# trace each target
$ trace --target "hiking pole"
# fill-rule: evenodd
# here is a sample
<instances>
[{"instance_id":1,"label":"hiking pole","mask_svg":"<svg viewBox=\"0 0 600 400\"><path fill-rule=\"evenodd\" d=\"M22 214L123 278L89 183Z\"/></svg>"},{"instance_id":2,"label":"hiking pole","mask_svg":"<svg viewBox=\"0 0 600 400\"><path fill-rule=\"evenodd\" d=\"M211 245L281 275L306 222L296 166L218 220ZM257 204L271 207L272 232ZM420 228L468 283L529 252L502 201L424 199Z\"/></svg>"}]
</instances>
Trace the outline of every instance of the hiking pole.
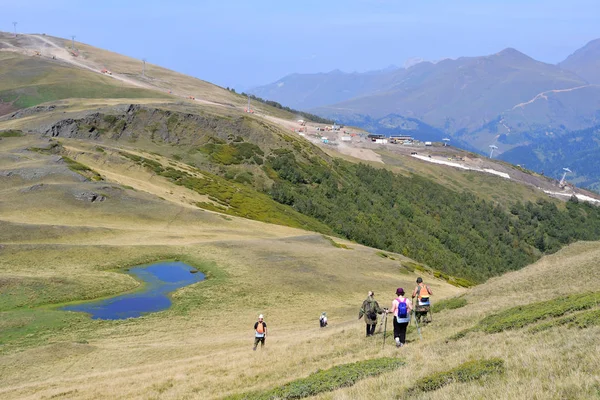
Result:
<instances>
[{"instance_id":1,"label":"hiking pole","mask_svg":"<svg viewBox=\"0 0 600 400\"><path fill-rule=\"evenodd\" d=\"M387 325L387 309L385 315L383 325L384 325L383 342L382 349L384 348L385 344L386 335Z\"/></svg>"},{"instance_id":2,"label":"hiking pole","mask_svg":"<svg viewBox=\"0 0 600 400\"><path fill-rule=\"evenodd\" d=\"M417 331L420 339L422 340L421 330L417 320L417 315L415 310L413 310L413 314L415 322L416 328L417 326Z\"/></svg>"}]
</instances>

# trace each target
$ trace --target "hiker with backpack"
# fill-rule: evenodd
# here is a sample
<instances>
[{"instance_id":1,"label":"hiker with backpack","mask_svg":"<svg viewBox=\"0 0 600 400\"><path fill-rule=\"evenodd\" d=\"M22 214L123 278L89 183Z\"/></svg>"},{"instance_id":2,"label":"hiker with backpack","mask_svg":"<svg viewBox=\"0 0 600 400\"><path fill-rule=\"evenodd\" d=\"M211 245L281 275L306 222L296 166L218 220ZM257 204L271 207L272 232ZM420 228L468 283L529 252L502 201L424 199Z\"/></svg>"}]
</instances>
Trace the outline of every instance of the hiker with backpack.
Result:
<instances>
[{"instance_id":1,"label":"hiker with backpack","mask_svg":"<svg viewBox=\"0 0 600 400\"><path fill-rule=\"evenodd\" d=\"M319 322L321 328L327 327L328 321L327 317L326 312L323 312L320 317Z\"/></svg>"},{"instance_id":2,"label":"hiker with backpack","mask_svg":"<svg viewBox=\"0 0 600 400\"><path fill-rule=\"evenodd\" d=\"M258 321L254 324L255 336L254 345L253 349L255 352L259 343L261 344L261 350L264 346L267 332L267 326L263 319L264 318L262 314L260 314L258 318Z\"/></svg>"},{"instance_id":3,"label":"hiker with backpack","mask_svg":"<svg viewBox=\"0 0 600 400\"><path fill-rule=\"evenodd\" d=\"M361 308L359 312L359 321L364 314L366 326L366 337L373 336L377 322L377 314L382 314L384 311L379 305L377 301L374 298L374 294L372 291L368 291L368 296L362 304Z\"/></svg>"},{"instance_id":4,"label":"hiker with backpack","mask_svg":"<svg viewBox=\"0 0 600 400\"><path fill-rule=\"evenodd\" d=\"M418 277L416 281L417 285L414 290L412 294L412 299L417 298L415 305L415 316L417 323L421 323L421 318L425 322L430 322L427 319L427 314L429 313L431 304L430 301L430 297L432 293L431 289L424 283L422 278Z\"/></svg>"},{"instance_id":5,"label":"hiker with backpack","mask_svg":"<svg viewBox=\"0 0 600 400\"><path fill-rule=\"evenodd\" d=\"M397 298L393 300L391 308L386 312L392 313L395 317L393 322L394 330L394 336L396 344L396 347L402 347L405 343L406 333L408 325L410 321L410 314L412 310L412 301L405 297L404 298L405 292L403 288L398 288L396 291Z\"/></svg>"}]
</instances>

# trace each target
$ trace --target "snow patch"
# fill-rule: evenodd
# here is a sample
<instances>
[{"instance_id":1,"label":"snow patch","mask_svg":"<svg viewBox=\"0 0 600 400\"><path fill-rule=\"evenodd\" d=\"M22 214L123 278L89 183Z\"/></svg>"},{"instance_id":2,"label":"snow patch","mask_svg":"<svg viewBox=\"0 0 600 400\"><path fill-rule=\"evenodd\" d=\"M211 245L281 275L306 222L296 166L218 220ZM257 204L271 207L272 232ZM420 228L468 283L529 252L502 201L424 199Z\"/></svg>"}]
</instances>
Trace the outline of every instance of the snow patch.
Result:
<instances>
[{"instance_id":1,"label":"snow patch","mask_svg":"<svg viewBox=\"0 0 600 400\"><path fill-rule=\"evenodd\" d=\"M596 203L600 204L600 200L592 197L581 194L573 193L551 192L553 191L542 190L547 194L561 196L566 196L570 197L574 194L579 200L588 202L592 203Z\"/></svg>"},{"instance_id":2,"label":"snow patch","mask_svg":"<svg viewBox=\"0 0 600 400\"><path fill-rule=\"evenodd\" d=\"M470 170L474 171L483 172L496 175L507 179L511 179L509 175L506 173L491 169L485 168L487 169L482 169L469 167L459 163L442 160L437 159L424 156L420 155L413 155L411 156L421 160L437 164L450 166L453 167L465 170Z\"/></svg>"}]
</instances>

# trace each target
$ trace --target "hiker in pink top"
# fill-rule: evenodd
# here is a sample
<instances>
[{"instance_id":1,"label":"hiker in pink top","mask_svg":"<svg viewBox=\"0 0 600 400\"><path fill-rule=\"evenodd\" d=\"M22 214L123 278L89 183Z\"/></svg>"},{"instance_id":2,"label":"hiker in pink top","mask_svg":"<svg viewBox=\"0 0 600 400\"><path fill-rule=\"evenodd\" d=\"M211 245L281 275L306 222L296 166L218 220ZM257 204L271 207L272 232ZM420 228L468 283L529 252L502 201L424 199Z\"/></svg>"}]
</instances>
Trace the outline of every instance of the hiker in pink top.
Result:
<instances>
[{"instance_id":1,"label":"hiker in pink top","mask_svg":"<svg viewBox=\"0 0 600 400\"><path fill-rule=\"evenodd\" d=\"M394 317L393 325L394 327L394 336L397 347L402 347L405 343L406 332L410 319L410 314L412 310L412 301L404 296L405 292L403 288L398 288L396 291L397 298L393 300L391 309L387 312L393 313Z\"/></svg>"}]
</instances>

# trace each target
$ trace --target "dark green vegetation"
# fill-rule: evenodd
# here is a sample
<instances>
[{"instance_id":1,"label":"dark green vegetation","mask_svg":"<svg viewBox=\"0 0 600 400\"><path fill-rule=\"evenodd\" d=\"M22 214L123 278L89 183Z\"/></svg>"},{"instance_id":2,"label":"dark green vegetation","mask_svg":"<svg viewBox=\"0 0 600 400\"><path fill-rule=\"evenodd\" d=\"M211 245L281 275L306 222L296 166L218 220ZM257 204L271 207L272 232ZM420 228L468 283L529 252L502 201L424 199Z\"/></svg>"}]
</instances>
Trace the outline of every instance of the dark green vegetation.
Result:
<instances>
[{"instance_id":1,"label":"dark green vegetation","mask_svg":"<svg viewBox=\"0 0 600 400\"><path fill-rule=\"evenodd\" d=\"M38 58L22 56L16 53L2 52L0 56L0 63L3 67L0 71L0 101L11 105L12 109L20 109L34 106L46 102L70 98L169 98L166 94L150 90L124 86L122 82L90 71L71 68L58 63Z\"/></svg>"},{"instance_id":2,"label":"dark green vegetation","mask_svg":"<svg viewBox=\"0 0 600 400\"><path fill-rule=\"evenodd\" d=\"M432 306L432 312L438 313L444 310L452 310L456 309L461 308L467 305L467 301L463 296L443 300L435 302Z\"/></svg>"},{"instance_id":3,"label":"dark green vegetation","mask_svg":"<svg viewBox=\"0 0 600 400\"><path fill-rule=\"evenodd\" d=\"M553 325L560 325L572 322L576 325L584 325L589 320L591 316L597 315L598 310L587 314L575 314L574 316L558 320L555 319L581 311L597 308L600 300L600 291L595 293L577 294L554 299L511 308L502 311L488 316L483 319L474 327L460 332L451 339L460 339L470 332L481 331L489 334L498 333L506 330L519 329L546 319L553 319L543 325L545 327Z\"/></svg>"},{"instance_id":4,"label":"dark green vegetation","mask_svg":"<svg viewBox=\"0 0 600 400\"><path fill-rule=\"evenodd\" d=\"M121 151L121 155L151 170L155 173L170 180L175 184L183 186L200 194L207 195L213 203L205 202L197 205L203 208L266 222L301 228L326 233L330 232L329 228L310 217L305 216L290 208L277 203L264 194L255 191L245 185L230 181L224 178L203 171L195 170L203 176L201 178L190 173L169 166L165 167L159 162Z\"/></svg>"},{"instance_id":5,"label":"dark green vegetation","mask_svg":"<svg viewBox=\"0 0 600 400\"><path fill-rule=\"evenodd\" d=\"M524 165L529 169L559 179L563 176L563 168L568 167L573 173L567 175L567 180L582 187L587 187L596 191L600 191L600 125L590 128L569 133L557 138L541 139L530 145L515 148L504 153L500 157L504 160L516 164Z\"/></svg>"},{"instance_id":6,"label":"dark green vegetation","mask_svg":"<svg viewBox=\"0 0 600 400\"><path fill-rule=\"evenodd\" d=\"M530 329L530 333L537 333L558 326L576 327L581 329L593 326L600 325L600 309L595 309L577 313L572 315L568 315L551 321L542 323L535 326Z\"/></svg>"},{"instance_id":7,"label":"dark green vegetation","mask_svg":"<svg viewBox=\"0 0 600 400\"><path fill-rule=\"evenodd\" d=\"M268 158L267 166L277 173L279 178L270 191L275 200L288 205L327 224L337 233L350 239L369 246L400 253L446 273L477 281L512 270L519 269L539 258L541 254L554 252L563 245L578 240L597 240L600 236L600 208L581 203L569 202L565 210L559 209L554 202L540 200L536 203L516 203L508 210L501 206L487 202L470 193L459 193L419 176L401 177L387 170L374 168L363 164L353 164L338 160L329 165L316 160L306 163L298 161L292 152L283 152Z\"/></svg>"},{"instance_id":8,"label":"dark green vegetation","mask_svg":"<svg viewBox=\"0 0 600 400\"><path fill-rule=\"evenodd\" d=\"M323 238L332 244L333 247L340 248L350 250L352 250L352 248L344 244L340 243L337 242L328 236L324 235L323 234Z\"/></svg>"},{"instance_id":9,"label":"dark green vegetation","mask_svg":"<svg viewBox=\"0 0 600 400\"><path fill-rule=\"evenodd\" d=\"M503 374L505 370L504 361L498 358L494 358L486 360L475 360L464 363L450 370L436 373L418 380L415 385L408 389L404 398L408 398L416 392L429 392L437 390L447 385L457 382L465 383L481 379L489 375L499 375Z\"/></svg>"},{"instance_id":10,"label":"dark green vegetation","mask_svg":"<svg viewBox=\"0 0 600 400\"><path fill-rule=\"evenodd\" d=\"M102 176L95 171L88 167L68 157L64 156L63 155L62 159L72 171L79 173L79 174L88 178L94 181L99 181L103 180Z\"/></svg>"},{"instance_id":11,"label":"dark green vegetation","mask_svg":"<svg viewBox=\"0 0 600 400\"><path fill-rule=\"evenodd\" d=\"M0 138L16 137L20 137L23 136L23 132L19 130L3 130L5 131L0 131Z\"/></svg>"},{"instance_id":12,"label":"dark green vegetation","mask_svg":"<svg viewBox=\"0 0 600 400\"><path fill-rule=\"evenodd\" d=\"M266 100L251 94L249 95L242 92L241 95L245 97L250 97L250 99L266 104L272 107L286 111L303 117L308 120L318 123L333 124L334 122L333 120L321 117L317 115L302 111L296 110L286 106L282 106L280 103L270 100Z\"/></svg>"},{"instance_id":13,"label":"dark green vegetation","mask_svg":"<svg viewBox=\"0 0 600 400\"><path fill-rule=\"evenodd\" d=\"M75 137L88 138L92 135L103 140L150 143L163 155L171 158L175 155L190 168L178 168L172 163L166 166L157 161L127 153L123 155L178 184L210 197L200 207L258 220L314 230L324 233L332 232L358 243L407 256L427 266L415 265L414 268L454 284L467 287L504 272L519 269L575 240L600 240L600 208L573 201L560 208L552 201L539 200L535 203L498 203L482 200L476 190L459 192L420 176L401 176L384 169L333 159L300 137L288 135L275 126L248 116L220 116L208 113L190 114L132 104L124 115L94 114L74 122L78 127ZM72 135L72 123L64 134Z\"/></svg>"},{"instance_id":14,"label":"dark green vegetation","mask_svg":"<svg viewBox=\"0 0 600 400\"><path fill-rule=\"evenodd\" d=\"M227 397L228 400L259 400L282 399L297 399L314 396L320 393L331 391L341 388L351 386L360 380L394 370L404 365L404 361L393 358L378 358L349 364L338 365L329 369L316 372L305 378L295 380L284 385L262 393L250 393L235 395Z\"/></svg>"}]
</instances>

